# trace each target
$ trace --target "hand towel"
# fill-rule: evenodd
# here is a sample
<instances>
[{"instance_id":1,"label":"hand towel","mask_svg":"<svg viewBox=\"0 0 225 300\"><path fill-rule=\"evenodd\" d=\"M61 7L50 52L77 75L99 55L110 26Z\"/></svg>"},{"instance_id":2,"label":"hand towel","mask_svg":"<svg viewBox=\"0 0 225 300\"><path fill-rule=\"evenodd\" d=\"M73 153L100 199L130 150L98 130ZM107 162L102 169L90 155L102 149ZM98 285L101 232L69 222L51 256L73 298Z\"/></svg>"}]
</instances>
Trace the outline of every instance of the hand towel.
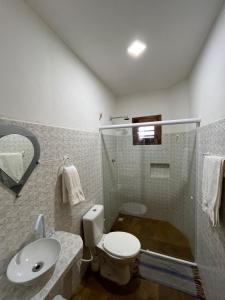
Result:
<instances>
[{"instance_id":1,"label":"hand towel","mask_svg":"<svg viewBox=\"0 0 225 300\"><path fill-rule=\"evenodd\" d=\"M62 202L65 203L70 203L71 206L75 205L85 200L84 194L82 188L78 172L75 166L71 164L71 166L63 168L62 177Z\"/></svg>"},{"instance_id":2,"label":"hand towel","mask_svg":"<svg viewBox=\"0 0 225 300\"><path fill-rule=\"evenodd\" d=\"M213 226L219 226L219 210L221 201L222 185L224 173L224 157L216 156L205 156L203 162L203 170L202 193L202 207L203 211L207 213L211 221Z\"/></svg>"}]
</instances>

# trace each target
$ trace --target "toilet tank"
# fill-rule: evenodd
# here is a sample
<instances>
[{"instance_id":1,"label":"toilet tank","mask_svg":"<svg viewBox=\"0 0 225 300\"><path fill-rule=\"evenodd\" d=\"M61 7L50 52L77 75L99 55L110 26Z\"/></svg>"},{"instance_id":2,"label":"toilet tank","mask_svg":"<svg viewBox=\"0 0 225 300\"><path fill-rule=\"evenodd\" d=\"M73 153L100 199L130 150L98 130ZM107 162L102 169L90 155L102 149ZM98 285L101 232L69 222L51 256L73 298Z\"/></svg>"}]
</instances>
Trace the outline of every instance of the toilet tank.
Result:
<instances>
[{"instance_id":1,"label":"toilet tank","mask_svg":"<svg viewBox=\"0 0 225 300\"><path fill-rule=\"evenodd\" d=\"M100 241L103 235L104 225L104 210L103 205L94 205L83 217L83 223L84 235L85 245L88 247L95 247Z\"/></svg>"}]
</instances>

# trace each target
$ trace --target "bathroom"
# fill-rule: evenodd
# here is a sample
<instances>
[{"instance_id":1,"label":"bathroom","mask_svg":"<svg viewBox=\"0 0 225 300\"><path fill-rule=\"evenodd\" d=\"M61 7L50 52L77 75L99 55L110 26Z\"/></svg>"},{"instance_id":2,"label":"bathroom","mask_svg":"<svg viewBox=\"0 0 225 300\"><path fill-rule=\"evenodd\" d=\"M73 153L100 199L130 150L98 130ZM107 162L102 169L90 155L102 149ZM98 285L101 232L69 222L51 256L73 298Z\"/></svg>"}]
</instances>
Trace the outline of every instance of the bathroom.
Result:
<instances>
[{"instance_id":1,"label":"bathroom","mask_svg":"<svg viewBox=\"0 0 225 300\"><path fill-rule=\"evenodd\" d=\"M56 300L117 299L163 300L190 299L225 300L225 225L223 159L225 155L225 0L139 0L108 1L100 0L0 0L0 134L0 300L52 299ZM215 216L209 213L208 206L216 197ZM68 186L75 182L76 193L68 193ZM206 166L212 161L217 163L206 171Z\"/></svg>"}]
</instances>

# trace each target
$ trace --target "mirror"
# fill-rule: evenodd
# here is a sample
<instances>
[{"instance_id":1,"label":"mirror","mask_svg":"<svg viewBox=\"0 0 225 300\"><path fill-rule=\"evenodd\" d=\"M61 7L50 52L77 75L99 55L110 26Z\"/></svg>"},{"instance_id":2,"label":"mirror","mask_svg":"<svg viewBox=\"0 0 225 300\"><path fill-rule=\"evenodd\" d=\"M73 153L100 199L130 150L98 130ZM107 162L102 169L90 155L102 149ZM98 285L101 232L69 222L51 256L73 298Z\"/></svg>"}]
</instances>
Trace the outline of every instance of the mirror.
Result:
<instances>
[{"instance_id":1,"label":"mirror","mask_svg":"<svg viewBox=\"0 0 225 300\"><path fill-rule=\"evenodd\" d=\"M18 195L20 191L35 167L38 162L40 154L40 147L38 141L34 135L30 132L24 128L13 125L6 121L1 120L0 123L0 181L10 189Z\"/></svg>"},{"instance_id":2,"label":"mirror","mask_svg":"<svg viewBox=\"0 0 225 300\"><path fill-rule=\"evenodd\" d=\"M3 136L0 140L0 168L11 178L18 183L22 178L25 172L29 166L33 158L34 154L34 149L32 144L29 139L21 135L17 134L9 134L11 135ZM4 179L4 173L3 176Z\"/></svg>"}]
</instances>

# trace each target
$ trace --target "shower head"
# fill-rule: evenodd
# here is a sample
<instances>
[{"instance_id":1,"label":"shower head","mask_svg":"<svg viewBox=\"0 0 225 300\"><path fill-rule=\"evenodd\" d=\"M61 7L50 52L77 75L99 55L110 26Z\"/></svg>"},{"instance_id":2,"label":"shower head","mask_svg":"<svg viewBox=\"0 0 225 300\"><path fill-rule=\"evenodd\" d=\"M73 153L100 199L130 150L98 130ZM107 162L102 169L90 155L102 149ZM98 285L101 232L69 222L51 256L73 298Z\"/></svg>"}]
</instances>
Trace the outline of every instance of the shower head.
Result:
<instances>
[{"instance_id":1,"label":"shower head","mask_svg":"<svg viewBox=\"0 0 225 300\"><path fill-rule=\"evenodd\" d=\"M120 119L129 120L129 118L126 114L126 116L122 116L110 117L110 119L111 121L115 119Z\"/></svg>"}]
</instances>

